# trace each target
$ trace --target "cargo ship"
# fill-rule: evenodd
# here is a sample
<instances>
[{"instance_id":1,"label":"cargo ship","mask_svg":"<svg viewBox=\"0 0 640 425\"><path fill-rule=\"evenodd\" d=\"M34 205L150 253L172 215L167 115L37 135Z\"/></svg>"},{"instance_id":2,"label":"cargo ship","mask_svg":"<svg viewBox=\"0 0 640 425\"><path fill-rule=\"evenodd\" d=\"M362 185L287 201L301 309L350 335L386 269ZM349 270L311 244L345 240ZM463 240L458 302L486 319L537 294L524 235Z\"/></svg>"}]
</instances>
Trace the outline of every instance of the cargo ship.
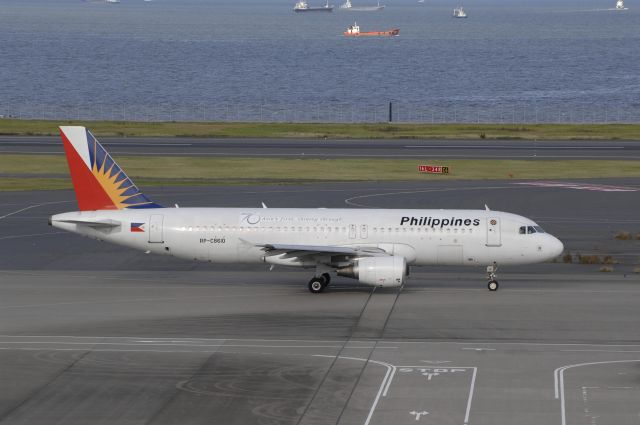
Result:
<instances>
[{"instance_id":1,"label":"cargo ship","mask_svg":"<svg viewBox=\"0 0 640 425\"><path fill-rule=\"evenodd\" d=\"M345 32L344 31L344 36L354 37L367 36L398 36L400 30L396 28L385 31L375 31L361 32L359 27L356 22L353 25L349 26Z\"/></svg>"},{"instance_id":2,"label":"cargo ship","mask_svg":"<svg viewBox=\"0 0 640 425\"><path fill-rule=\"evenodd\" d=\"M332 12L334 7L333 5L329 5L328 0L325 6L317 7L309 7L306 0L299 0L294 7L294 12Z\"/></svg>"}]
</instances>

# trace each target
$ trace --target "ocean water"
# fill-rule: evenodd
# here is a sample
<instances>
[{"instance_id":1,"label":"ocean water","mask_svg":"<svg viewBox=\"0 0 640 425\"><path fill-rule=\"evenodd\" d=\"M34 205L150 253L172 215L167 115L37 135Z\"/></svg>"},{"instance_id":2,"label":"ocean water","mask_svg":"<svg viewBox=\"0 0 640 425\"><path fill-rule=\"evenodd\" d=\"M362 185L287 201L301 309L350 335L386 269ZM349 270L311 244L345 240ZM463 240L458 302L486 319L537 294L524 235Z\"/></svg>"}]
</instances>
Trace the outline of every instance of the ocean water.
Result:
<instances>
[{"instance_id":1,"label":"ocean water","mask_svg":"<svg viewBox=\"0 0 640 425\"><path fill-rule=\"evenodd\" d=\"M606 11L615 4L614 0L524 1L488 0L464 0L469 19L452 19L451 14L456 2L439 0L388 0L382 12L293 13L294 0L124 0L119 4L74 0L0 0L0 115L33 118L137 119L146 120L386 121L389 101L394 103L393 118L400 121L521 122L640 122L640 2L627 0L628 12ZM363 31L400 28L400 37L355 39L342 36L342 32L356 20ZM373 4L374 0L352 0L356 5ZM311 5L321 5L323 0L310 0Z\"/></svg>"}]
</instances>

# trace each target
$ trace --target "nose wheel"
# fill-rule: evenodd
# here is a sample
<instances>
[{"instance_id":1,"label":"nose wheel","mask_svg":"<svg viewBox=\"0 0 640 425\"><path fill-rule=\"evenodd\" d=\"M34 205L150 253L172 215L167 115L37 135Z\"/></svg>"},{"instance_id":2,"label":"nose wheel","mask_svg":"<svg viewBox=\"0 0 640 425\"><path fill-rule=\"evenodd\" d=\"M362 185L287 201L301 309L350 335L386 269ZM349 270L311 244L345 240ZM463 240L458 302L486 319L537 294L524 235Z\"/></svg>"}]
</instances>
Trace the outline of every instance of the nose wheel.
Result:
<instances>
[{"instance_id":1,"label":"nose wheel","mask_svg":"<svg viewBox=\"0 0 640 425\"><path fill-rule=\"evenodd\" d=\"M308 284L308 288L310 292L315 294L323 292L330 282L331 277L328 273L324 273L318 277L314 277L310 280Z\"/></svg>"},{"instance_id":2,"label":"nose wheel","mask_svg":"<svg viewBox=\"0 0 640 425\"><path fill-rule=\"evenodd\" d=\"M487 271L488 287L489 291L497 291L499 287L498 281L496 279L497 275L496 274L498 268L496 263L494 261L493 265L487 266L486 273Z\"/></svg>"}]
</instances>

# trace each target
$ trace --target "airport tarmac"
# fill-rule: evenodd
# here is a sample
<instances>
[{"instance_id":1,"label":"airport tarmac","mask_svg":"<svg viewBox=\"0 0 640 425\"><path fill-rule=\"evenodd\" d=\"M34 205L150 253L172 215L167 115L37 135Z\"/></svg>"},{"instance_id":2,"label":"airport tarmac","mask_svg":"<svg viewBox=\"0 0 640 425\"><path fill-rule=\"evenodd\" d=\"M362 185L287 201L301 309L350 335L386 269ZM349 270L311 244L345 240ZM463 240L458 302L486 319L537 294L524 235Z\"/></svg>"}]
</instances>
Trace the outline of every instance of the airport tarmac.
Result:
<instances>
[{"instance_id":1,"label":"airport tarmac","mask_svg":"<svg viewBox=\"0 0 640 425\"><path fill-rule=\"evenodd\" d=\"M337 277L324 294L308 294L306 271L253 266L197 264L164 257L156 257L56 231L46 225L48 215L76 208L72 191L0 193L0 424L170 424L487 424L637 424L640 417L640 277L633 272L640 258L640 240L615 240L617 231L640 232L638 179L561 181L480 181L424 183L338 183L315 185L170 188L143 189L151 198L166 205L195 206L298 207L477 208L489 207L529 216L563 241L567 251L614 256L613 273L598 272L599 265L555 263L500 269L501 290L493 294L486 289L483 270L474 268L415 268L403 289L374 289Z\"/></svg>"},{"instance_id":2,"label":"airport tarmac","mask_svg":"<svg viewBox=\"0 0 640 425\"><path fill-rule=\"evenodd\" d=\"M212 156L289 157L332 158L376 158L477 158L526 159L534 158L563 159L640 159L640 141L585 140L557 141L511 140L429 140L411 139L392 140L370 139L366 140L280 139L191 138L119 138L99 137L100 142L114 155L157 155ZM63 154L63 149L58 137L36 137L0 136L0 153Z\"/></svg>"}]
</instances>

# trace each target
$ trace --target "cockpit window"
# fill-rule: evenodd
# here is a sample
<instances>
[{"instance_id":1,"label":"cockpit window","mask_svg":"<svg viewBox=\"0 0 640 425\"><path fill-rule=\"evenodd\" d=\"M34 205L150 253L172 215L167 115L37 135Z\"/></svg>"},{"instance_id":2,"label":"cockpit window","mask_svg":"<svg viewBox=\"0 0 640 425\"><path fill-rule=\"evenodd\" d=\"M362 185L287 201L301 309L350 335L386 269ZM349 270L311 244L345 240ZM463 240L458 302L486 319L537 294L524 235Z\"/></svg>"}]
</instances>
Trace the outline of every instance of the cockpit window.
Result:
<instances>
[{"instance_id":1,"label":"cockpit window","mask_svg":"<svg viewBox=\"0 0 640 425\"><path fill-rule=\"evenodd\" d=\"M545 231L539 226L521 226L519 229L519 234L526 234L541 233L545 233Z\"/></svg>"}]
</instances>

